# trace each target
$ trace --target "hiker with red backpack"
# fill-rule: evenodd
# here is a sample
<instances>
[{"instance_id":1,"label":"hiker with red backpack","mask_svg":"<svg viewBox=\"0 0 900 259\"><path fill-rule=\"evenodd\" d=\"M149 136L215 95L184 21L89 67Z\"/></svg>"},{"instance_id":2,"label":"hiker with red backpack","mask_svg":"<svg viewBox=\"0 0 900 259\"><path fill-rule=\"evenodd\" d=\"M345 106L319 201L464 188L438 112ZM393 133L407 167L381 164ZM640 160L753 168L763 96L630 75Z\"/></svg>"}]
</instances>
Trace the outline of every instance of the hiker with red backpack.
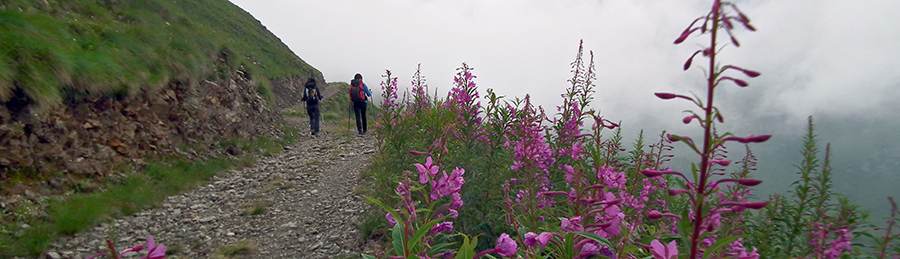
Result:
<instances>
[{"instance_id":1,"label":"hiker with red backpack","mask_svg":"<svg viewBox=\"0 0 900 259\"><path fill-rule=\"evenodd\" d=\"M323 98L317 86L315 78L309 78L305 85L302 100L306 102L306 107L310 120L310 127L312 136L317 136L319 129L320 114L319 103Z\"/></svg>"},{"instance_id":2,"label":"hiker with red backpack","mask_svg":"<svg viewBox=\"0 0 900 259\"><path fill-rule=\"evenodd\" d=\"M354 77L350 84L351 86L349 92L355 115L357 128L359 135L365 134L367 130L367 120L366 115L367 101L367 97L372 96L371 92L363 82L362 75L357 73Z\"/></svg>"}]
</instances>

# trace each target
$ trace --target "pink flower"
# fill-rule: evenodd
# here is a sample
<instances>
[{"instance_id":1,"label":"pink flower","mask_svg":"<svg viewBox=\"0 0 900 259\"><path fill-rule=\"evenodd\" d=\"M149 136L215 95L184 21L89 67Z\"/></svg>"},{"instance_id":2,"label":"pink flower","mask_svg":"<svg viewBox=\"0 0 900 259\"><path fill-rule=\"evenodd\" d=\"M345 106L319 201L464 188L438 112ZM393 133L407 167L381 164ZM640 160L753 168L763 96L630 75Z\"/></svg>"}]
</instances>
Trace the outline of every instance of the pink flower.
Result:
<instances>
[{"instance_id":1,"label":"pink flower","mask_svg":"<svg viewBox=\"0 0 900 259\"><path fill-rule=\"evenodd\" d=\"M439 232L451 232L453 229L453 222L443 222L437 224L432 227L432 231Z\"/></svg>"},{"instance_id":2,"label":"pink flower","mask_svg":"<svg viewBox=\"0 0 900 259\"><path fill-rule=\"evenodd\" d=\"M652 247L651 251L654 256L654 258L659 259L666 259L677 258L678 252L676 244L674 240L667 245L664 246L662 243L657 240L653 240L651 243L651 247Z\"/></svg>"},{"instance_id":3,"label":"pink flower","mask_svg":"<svg viewBox=\"0 0 900 259\"><path fill-rule=\"evenodd\" d=\"M532 246L536 245L536 238L538 235L532 232L529 232L524 235L524 236L525 237L524 244L528 246Z\"/></svg>"},{"instance_id":4,"label":"pink flower","mask_svg":"<svg viewBox=\"0 0 900 259\"><path fill-rule=\"evenodd\" d=\"M454 210L456 210L460 209L463 204L463 202L459 193L453 193L451 196L451 201L449 205L450 208Z\"/></svg>"},{"instance_id":5,"label":"pink flower","mask_svg":"<svg viewBox=\"0 0 900 259\"><path fill-rule=\"evenodd\" d=\"M165 258L166 247L164 246L155 246L154 241L154 240L151 235L148 239L148 243L147 247L148 251L148 255L145 257L140 258L142 259L160 259Z\"/></svg>"},{"instance_id":6,"label":"pink flower","mask_svg":"<svg viewBox=\"0 0 900 259\"><path fill-rule=\"evenodd\" d=\"M432 157L428 156L424 165L420 164L413 165L418 169L419 176L419 180L420 184L424 184L429 181L429 177L434 178L438 173L439 167L432 164Z\"/></svg>"},{"instance_id":7,"label":"pink flower","mask_svg":"<svg viewBox=\"0 0 900 259\"><path fill-rule=\"evenodd\" d=\"M529 246L533 246L538 245L542 248L546 247L546 246L552 238L553 234L546 232L544 232L540 234L539 235L532 232L530 232L525 234L525 238L524 243Z\"/></svg>"},{"instance_id":8,"label":"pink flower","mask_svg":"<svg viewBox=\"0 0 900 259\"><path fill-rule=\"evenodd\" d=\"M561 224L561 228L566 231L569 232L584 232L584 227L581 225L582 219L581 217L574 217L570 219L563 218Z\"/></svg>"},{"instance_id":9,"label":"pink flower","mask_svg":"<svg viewBox=\"0 0 900 259\"><path fill-rule=\"evenodd\" d=\"M140 259L161 259L165 258L165 254L166 248L165 246L155 246L153 237L149 235L148 242L146 248L148 248L148 255ZM137 252L142 250L146 246L140 244L125 250L121 252L120 256L124 256L126 253L133 252ZM96 257L105 256L109 257L111 256L101 253L100 254L96 254L87 258L89 259L98 258Z\"/></svg>"},{"instance_id":10,"label":"pink flower","mask_svg":"<svg viewBox=\"0 0 900 259\"><path fill-rule=\"evenodd\" d=\"M599 250L598 246L592 243L586 243L581 247L580 252L577 258L588 258L595 255L599 254Z\"/></svg>"},{"instance_id":11,"label":"pink flower","mask_svg":"<svg viewBox=\"0 0 900 259\"><path fill-rule=\"evenodd\" d=\"M509 235L503 232L497 241L497 245L495 249L498 254L504 257L514 257L517 250L517 243L511 239Z\"/></svg>"},{"instance_id":12,"label":"pink flower","mask_svg":"<svg viewBox=\"0 0 900 259\"><path fill-rule=\"evenodd\" d=\"M396 224L395 218L394 218L393 214L389 213L387 213L385 217L388 221L391 227L394 227Z\"/></svg>"}]
</instances>

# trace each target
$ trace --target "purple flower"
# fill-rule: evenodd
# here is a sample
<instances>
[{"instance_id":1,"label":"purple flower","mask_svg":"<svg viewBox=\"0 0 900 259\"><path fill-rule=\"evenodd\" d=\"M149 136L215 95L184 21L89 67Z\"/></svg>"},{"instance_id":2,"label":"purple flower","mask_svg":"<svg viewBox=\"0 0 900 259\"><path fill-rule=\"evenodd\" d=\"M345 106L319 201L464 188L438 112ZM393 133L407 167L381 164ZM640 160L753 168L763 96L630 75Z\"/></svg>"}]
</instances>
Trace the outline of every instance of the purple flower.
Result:
<instances>
[{"instance_id":1,"label":"purple flower","mask_svg":"<svg viewBox=\"0 0 900 259\"><path fill-rule=\"evenodd\" d=\"M461 176L465 173L465 169L455 168L451 173L450 177L447 181L451 192L456 193L460 191L462 186L465 182L465 179Z\"/></svg>"},{"instance_id":2,"label":"purple flower","mask_svg":"<svg viewBox=\"0 0 900 259\"><path fill-rule=\"evenodd\" d=\"M504 257L513 257L517 250L517 243L511 239L509 235L503 232L497 241L496 252L500 255Z\"/></svg>"},{"instance_id":3,"label":"purple flower","mask_svg":"<svg viewBox=\"0 0 900 259\"><path fill-rule=\"evenodd\" d=\"M536 238L538 235L532 232L529 232L524 235L524 236L525 237L524 244L528 246L532 246L536 245L537 241Z\"/></svg>"},{"instance_id":4,"label":"purple flower","mask_svg":"<svg viewBox=\"0 0 900 259\"><path fill-rule=\"evenodd\" d=\"M161 259L165 258L166 246L155 246L154 239L149 235L148 242L146 247L148 250L148 255L140 259ZM120 256L124 256L126 253L133 252L137 252L142 250L146 246L140 244L125 250L121 252ZM105 254L99 253L101 254L95 254L87 258L91 259L102 256L109 256Z\"/></svg>"},{"instance_id":5,"label":"purple flower","mask_svg":"<svg viewBox=\"0 0 900 259\"><path fill-rule=\"evenodd\" d=\"M453 229L453 222L442 222L437 224L432 227L432 231L435 231L436 233L443 232L451 232Z\"/></svg>"},{"instance_id":6,"label":"purple flower","mask_svg":"<svg viewBox=\"0 0 900 259\"><path fill-rule=\"evenodd\" d=\"M667 245L664 246L662 243L657 240L653 240L651 243L651 251L653 254L655 259L666 259L677 258L678 252L676 244L674 240Z\"/></svg>"},{"instance_id":7,"label":"purple flower","mask_svg":"<svg viewBox=\"0 0 900 259\"><path fill-rule=\"evenodd\" d=\"M581 224L582 220L583 219L579 216L569 219L563 218L561 222L561 229L568 232L584 232L584 228Z\"/></svg>"},{"instance_id":8,"label":"purple flower","mask_svg":"<svg viewBox=\"0 0 900 259\"><path fill-rule=\"evenodd\" d=\"M453 193L451 196L451 202L449 205L450 208L454 210L457 210L461 208L463 204L463 202L459 193Z\"/></svg>"},{"instance_id":9,"label":"purple flower","mask_svg":"<svg viewBox=\"0 0 900 259\"><path fill-rule=\"evenodd\" d=\"M600 252L598 246L592 243L586 243L581 247L580 252L577 258L588 258L597 254Z\"/></svg>"},{"instance_id":10,"label":"purple flower","mask_svg":"<svg viewBox=\"0 0 900 259\"><path fill-rule=\"evenodd\" d=\"M164 246L155 246L154 241L154 240L151 235L148 239L148 243L147 247L148 251L148 255L146 257L140 258L143 259L160 259L165 258L166 247Z\"/></svg>"},{"instance_id":11,"label":"purple flower","mask_svg":"<svg viewBox=\"0 0 900 259\"><path fill-rule=\"evenodd\" d=\"M546 247L546 246L552 238L553 234L546 232L544 232L540 234L536 234L532 232L530 232L525 234L525 237L524 244L528 246L533 246L538 245L542 248Z\"/></svg>"},{"instance_id":12,"label":"purple flower","mask_svg":"<svg viewBox=\"0 0 900 259\"><path fill-rule=\"evenodd\" d=\"M457 218L459 214L457 210L453 209L449 209L448 212L448 217L455 218Z\"/></svg>"},{"instance_id":13,"label":"purple flower","mask_svg":"<svg viewBox=\"0 0 900 259\"><path fill-rule=\"evenodd\" d=\"M542 232L544 233L539 234L535 239L540 246L542 248L546 247L547 244L551 241L553 236L552 234L547 232Z\"/></svg>"},{"instance_id":14,"label":"purple flower","mask_svg":"<svg viewBox=\"0 0 900 259\"><path fill-rule=\"evenodd\" d=\"M425 165L419 164L414 165L418 170L419 176L419 180L420 184L424 184L429 181L429 177L433 178L438 174L439 168L438 166L432 164L432 157L427 157Z\"/></svg>"},{"instance_id":15,"label":"purple flower","mask_svg":"<svg viewBox=\"0 0 900 259\"><path fill-rule=\"evenodd\" d=\"M395 218L392 213L387 213L385 217L388 221L391 227L394 227L396 224Z\"/></svg>"}]
</instances>

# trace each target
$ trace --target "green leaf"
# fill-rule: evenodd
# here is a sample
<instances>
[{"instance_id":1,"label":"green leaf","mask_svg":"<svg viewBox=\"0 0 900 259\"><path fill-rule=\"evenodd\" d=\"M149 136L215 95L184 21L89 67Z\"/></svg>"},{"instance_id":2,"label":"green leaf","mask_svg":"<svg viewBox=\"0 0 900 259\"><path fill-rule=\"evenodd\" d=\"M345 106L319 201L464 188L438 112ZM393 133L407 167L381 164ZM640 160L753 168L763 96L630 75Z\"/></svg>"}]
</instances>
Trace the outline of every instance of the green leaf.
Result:
<instances>
[{"instance_id":1,"label":"green leaf","mask_svg":"<svg viewBox=\"0 0 900 259\"><path fill-rule=\"evenodd\" d=\"M464 239L463 243L460 249L457 253L456 259L470 259L474 257L475 255L474 249L477 244L477 237L473 238L470 243L469 237L465 235L463 235Z\"/></svg>"},{"instance_id":2,"label":"green leaf","mask_svg":"<svg viewBox=\"0 0 900 259\"><path fill-rule=\"evenodd\" d=\"M686 209L682 209L681 213L682 220L679 220L677 224L676 224L679 235L685 240L689 240L690 221L688 215L688 208L684 208Z\"/></svg>"},{"instance_id":3,"label":"green leaf","mask_svg":"<svg viewBox=\"0 0 900 259\"><path fill-rule=\"evenodd\" d=\"M611 249L615 248L611 244L609 240L598 235L592 233L588 233L583 232L579 233L576 233L576 234L593 240Z\"/></svg>"},{"instance_id":4,"label":"green leaf","mask_svg":"<svg viewBox=\"0 0 900 259\"><path fill-rule=\"evenodd\" d=\"M444 243L440 243L432 245L427 254L432 257L437 254L443 252L445 252L444 249L445 248L456 244L456 242L446 242Z\"/></svg>"},{"instance_id":5,"label":"green leaf","mask_svg":"<svg viewBox=\"0 0 900 259\"><path fill-rule=\"evenodd\" d=\"M642 248L638 246L634 245L627 245L629 246L625 246L620 253L621 254L626 254L634 252L642 251Z\"/></svg>"},{"instance_id":6,"label":"green leaf","mask_svg":"<svg viewBox=\"0 0 900 259\"><path fill-rule=\"evenodd\" d=\"M403 239L403 230L401 226L401 224L396 224L393 229L392 232L392 241L395 252L395 255L401 256L405 253L403 245L405 242Z\"/></svg>"},{"instance_id":7,"label":"green leaf","mask_svg":"<svg viewBox=\"0 0 900 259\"><path fill-rule=\"evenodd\" d=\"M704 259L708 258L726 246L731 244L736 240L739 238L743 237L743 235L736 235L738 236L733 236L720 239L715 243L708 249L705 251L704 255Z\"/></svg>"},{"instance_id":8,"label":"green leaf","mask_svg":"<svg viewBox=\"0 0 900 259\"><path fill-rule=\"evenodd\" d=\"M681 235L669 234L661 234L660 237L661 242L664 241L667 243L672 241L674 240L678 240L679 242L682 238L682 236Z\"/></svg>"},{"instance_id":9,"label":"green leaf","mask_svg":"<svg viewBox=\"0 0 900 259\"><path fill-rule=\"evenodd\" d=\"M367 259L376 259L376 257L371 255L365 254L361 254L362 258Z\"/></svg>"},{"instance_id":10,"label":"green leaf","mask_svg":"<svg viewBox=\"0 0 900 259\"><path fill-rule=\"evenodd\" d=\"M405 225L403 220L397 212L393 209L387 206L381 202L373 198L364 195L364 198L370 202L371 202L379 206L385 210L392 215L397 223L396 225Z\"/></svg>"},{"instance_id":11,"label":"green leaf","mask_svg":"<svg viewBox=\"0 0 900 259\"><path fill-rule=\"evenodd\" d=\"M435 225L443 220L443 218L439 218L428 222L424 225L419 227L416 231L410 244L409 243L409 247L416 247L419 243L424 235Z\"/></svg>"},{"instance_id":12,"label":"green leaf","mask_svg":"<svg viewBox=\"0 0 900 259\"><path fill-rule=\"evenodd\" d=\"M570 232L566 234L564 244L564 251L563 256L566 258L574 258L575 254L574 249L574 234Z\"/></svg>"}]
</instances>

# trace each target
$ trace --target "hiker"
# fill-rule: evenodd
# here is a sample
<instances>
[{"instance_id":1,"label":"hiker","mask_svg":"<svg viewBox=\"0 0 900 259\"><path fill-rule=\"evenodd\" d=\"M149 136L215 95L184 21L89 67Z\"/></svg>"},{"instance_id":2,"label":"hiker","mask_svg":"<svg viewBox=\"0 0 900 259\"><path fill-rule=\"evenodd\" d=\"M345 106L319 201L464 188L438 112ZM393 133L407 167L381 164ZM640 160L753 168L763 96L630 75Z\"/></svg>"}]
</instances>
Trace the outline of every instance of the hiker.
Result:
<instances>
[{"instance_id":1,"label":"hiker","mask_svg":"<svg viewBox=\"0 0 900 259\"><path fill-rule=\"evenodd\" d=\"M319 129L319 121L321 116L319 106L319 101L323 99L314 78L309 78L305 85L304 93L302 100L306 102L306 107L310 120L310 126L312 136L317 136Z\"/></svg>"},{"instance_id":2,"label":"hiker","mask_svg":"<svg viewBox=\"0 0 900 259\"><path fill-rule=\"evenodd\" d=\"M351 81L350 94L355 115L357 128L359 135L365 134L367 130L367 120L366 116L367 98L372 95L369 89L363 82L362 75L357 73Z\"/></svg>"}]
</instances>

